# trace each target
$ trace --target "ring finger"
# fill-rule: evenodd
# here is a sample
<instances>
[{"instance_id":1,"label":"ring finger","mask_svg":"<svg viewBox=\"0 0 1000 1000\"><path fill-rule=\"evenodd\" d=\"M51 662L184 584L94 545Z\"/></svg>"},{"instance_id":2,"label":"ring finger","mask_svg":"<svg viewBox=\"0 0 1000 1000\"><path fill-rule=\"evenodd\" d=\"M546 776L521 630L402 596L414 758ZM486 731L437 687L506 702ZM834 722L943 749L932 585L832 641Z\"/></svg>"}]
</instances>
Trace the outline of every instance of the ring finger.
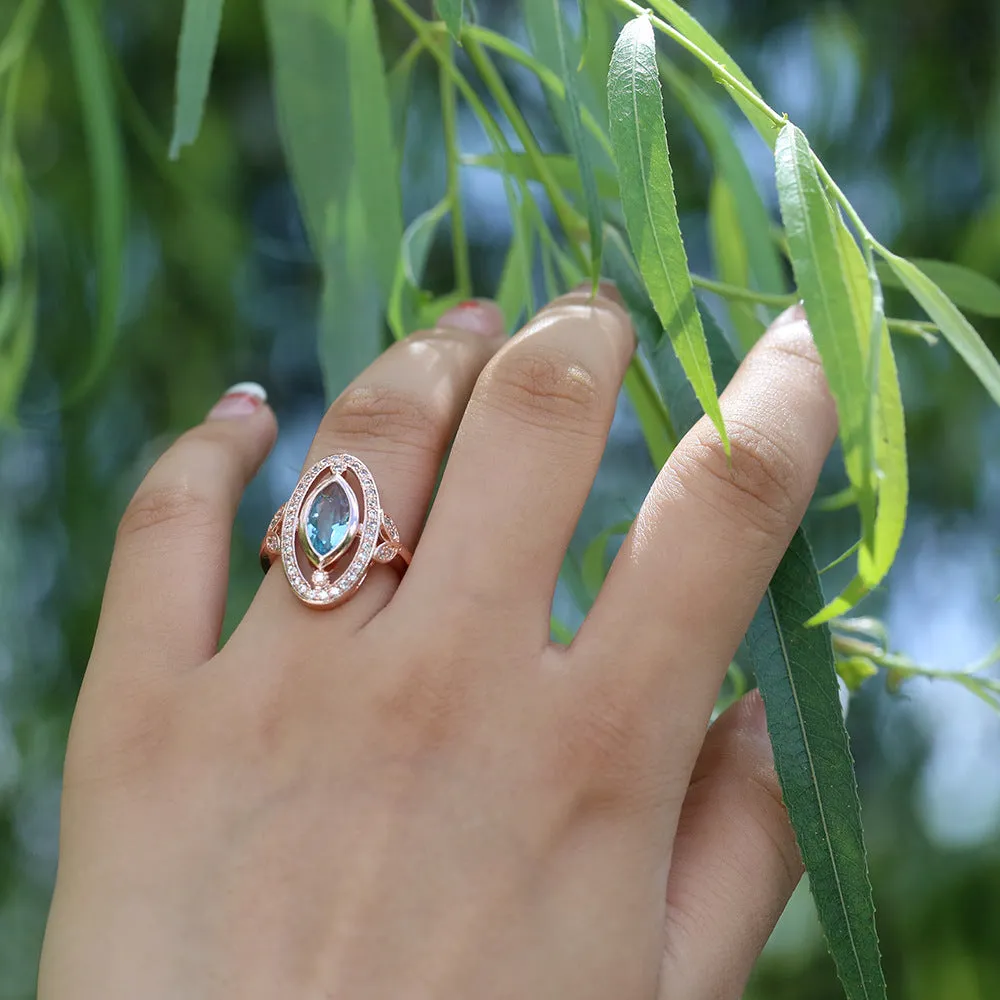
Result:
<instances>
[{"instance_id":1,"label":"ring finger","mask_svg":"<svg viewBox=\"0 0 1000 1000\"><path fill-rule=\"evenodd\" d=\"M418 333L392 346L352 383L331 406L320 425L305 460L305 468L327 455L345 452L357 455L370 469L379 487L382 505L397 523L404 546L414 548L443 458L479 373L505 337L502 314L493 303L471 300L446 313L432 331ZM338 619L351 618L355 623L366 621L389 601L398 580L394 570L374 565L364 586L339 612ZM318 613L297 602L280 567L268 575L247 620L273 621L272 613L297 614L314 619Z\"/></svg>"}]
</instances>

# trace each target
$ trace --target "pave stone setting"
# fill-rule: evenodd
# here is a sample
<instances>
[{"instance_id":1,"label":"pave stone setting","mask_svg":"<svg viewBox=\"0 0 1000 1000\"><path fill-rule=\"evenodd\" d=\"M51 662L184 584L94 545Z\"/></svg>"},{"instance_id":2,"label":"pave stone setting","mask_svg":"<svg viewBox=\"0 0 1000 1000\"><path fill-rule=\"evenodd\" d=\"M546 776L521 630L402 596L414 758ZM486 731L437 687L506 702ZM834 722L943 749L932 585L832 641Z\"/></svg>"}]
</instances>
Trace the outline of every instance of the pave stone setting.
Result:
<instances>
[{"instance_id":1,"label":"pave stone setting","mask_svg":"<svg viewBox=\"0 0 1000 1000\"><path fill-rule=\"evenodd\" d=\"M350 596L364 580L378 544L383 515L374 478L363 462L351 455L341 454L328 457L313 465L300 480L285 508L281 526L281 558L286 577L298 597L308 605L322 608L331 607ZM306 522L322 496L338 481L347 495L348 508L352 508L356 519L351 534L351 517L344 526L338 519L342 514L340 497L328 494L316 518L315 543L307 537L303 539ZM328 571L330 564L342 557L356 539L357 547L348 565L340 576L334 577ZM301 542L307 559L323 573L311 573L308 580L302 569L296 541ZM340 477L348 471L358 480L361 497ZM321 555L325 543L329 546L327 556ZM358 510L360 500L363 504L363 520ZM318 490L313 489L322 476L323 483ZM314 554L320 557L318 562L311 559Z\"/></svg>"}]
</instances>

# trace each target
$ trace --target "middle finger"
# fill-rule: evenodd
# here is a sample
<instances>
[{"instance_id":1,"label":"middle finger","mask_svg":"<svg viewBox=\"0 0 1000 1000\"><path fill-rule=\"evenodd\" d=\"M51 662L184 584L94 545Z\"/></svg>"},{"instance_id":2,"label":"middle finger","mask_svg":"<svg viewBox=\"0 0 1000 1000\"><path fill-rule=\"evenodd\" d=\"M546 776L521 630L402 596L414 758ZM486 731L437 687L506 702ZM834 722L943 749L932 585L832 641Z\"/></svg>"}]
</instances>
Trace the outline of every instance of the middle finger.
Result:
<instances>
[{"instance_id":1,"label":"middle finger","mask_svg":"<svg viewBox=\"0 0 1000 1000\"><path fill-rule=\"evenodd\" d=\"M493 609L506 620L531 621L542 641L547 640L551 601L561 563L600 462L624 373L634 349L634 336L629 318L607 285L598 297L580 289L552 302L489 362L480 378L464 417L417 555L396 599L405 603L409 594L425 602L429 592L438 597L437 606L465 608L470 601L487 614Z\"/></svg>"}]
</instances>

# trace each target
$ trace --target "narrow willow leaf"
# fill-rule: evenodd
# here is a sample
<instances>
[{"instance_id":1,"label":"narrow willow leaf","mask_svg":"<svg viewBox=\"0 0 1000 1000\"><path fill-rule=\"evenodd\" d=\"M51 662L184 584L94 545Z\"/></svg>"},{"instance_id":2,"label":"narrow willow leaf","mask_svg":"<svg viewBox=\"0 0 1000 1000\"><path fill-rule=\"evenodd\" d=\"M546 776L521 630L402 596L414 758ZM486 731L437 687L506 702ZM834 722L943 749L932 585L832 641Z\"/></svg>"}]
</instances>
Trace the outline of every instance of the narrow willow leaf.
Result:
<instances>
[{"instance_id":1,"label":"narrow willow leaf","mask_svg":"<svg viewBox=\"0 0 1000 1000\"><path fill-rule=\"evenodd\" d=\"M170 158L176 160L182 148L194 142L200 129L209 87L221 23L224 0L185 0L179 42L176 72L176 98L173 136L170 147Z\"/></svg>"},{"instance_id":2,"label":"narrow willow leaf","mask_svg":"<svg viewBox=\"0 0 1000 1000\"><path fill-rule=\"evenodd\" d=\"M570 102L575 94L581 120L588 134L581 140L586 147L590 163L610 167L611 159L605 136L607 107L605 94L606 84L595 84L591 74L581 75L577 67L582 50L581 40L568 32L563 5L556 0L522 0L521 8L533 51L529 54L501 34L478 29L476 34L503 55L517 61L536 74L545 89L546 100L564 141L571 151L575 151L578 139L574 137L573 113ZM564 65L564 56L569 60L570 75Z\"/></svg>"},{"instance_id":3,"label":"narrow willow leaf","mask_svg":"<svg viewBox=\"0 0 1000 1000\"><path fill-rule=\"evenodd\" d=\"M743 153L735 141L730 125L712 97L668 60L660 58L659 63L661 76L697 127L710 153L717 177L729 187L734 201L736 217L747 249L752 280L750 286L767 293L783 293L786 289L785 271L773 234L773 222L745 160Z\"/></svg>"},{"instance_id":4,"label":"narrow willow leaf","mask_svg":"<svg viewBox=\"0 0 1000 1000\"><path fill-rule=\"evenodd\" d=\"M959 310L936 284L913 263L880 247L879 251L902 283L913 296L952 346L966 362L996 402L1000 404L1000 365L972 326Z\"/></svg>"},{"instance_id":5,"label":"narrow willow leaf","mask_svg":"<svg viewBox=\"0 0 1000 1000\"><path fill-rule=\"evenodd\" d=\"M420 317L421 287L427 260L438 226L450 210L450 201L444 199L435 206L421 214L408 226L402 238L394 283L388 306L388 321L395 338L400 339L417 329Z\"/></svg>"},{"instance_id":6,"label":"narrow willow leaf","mask_svg":"<svg viewBox=\"0 0 1000 1000\"><path fill-rule=\"evenodd\" d=\"M904 414L899 379L888 328L883 316L877 331L878 341L874 344L864 343L863 348L868 351L873 347L881 351L877 374L878 387L874 415L874 455L878 473L878 501L872 536L858 548L858 573L841 594L809 621L810 626L830 621L847 613L885 578L896 557L905 527L908 502L908 471ZM868 267L856 242L841 221L836 231L856 325L862 330L873 311L873 294Z\"/></svg>"},{"instance_id":7,"label":"narrow willow leaf","mask_svg":"<svg viewBox=\"0 0 1000 1000\"><path fill-rule=\"evenodd\" d=\"M575 637L574 632L554 616L552 616L550 628L552 640L558 644L566 646L570 645Z\"/></svg>"},{"instance_id":8,"label":"narrow willow leaf","mask_svg":"<svg viewBox=\"0 0 1000 1000\"><path fill-rule=\"evenodd\" d=\"M709 354L691 280L677 213L652 26L647 16L640 16L625 25L614 49L609 76L609 107L612 143L618 167L623 209L635 258L657 312L701 404L717 428L728 455L729 444L713 379Z\"/></svg>"},{"instance_id":9,"label":"narrow willow leaf","mask_svg":"<svg viewBox=\"0 0 1000 1000\"><path fill-rule=\"evenodd\" d=\"M746 647L767 711L768 726L784 800L797 838L823 928L848 1000L885 1000L886 988L882 973L855 774L840 702L831 638L827 627L809 628L804 623L822 607L822 595L812 553L801 531L795 537L747 634Z\"/></svg>"},{"instance_id":10,"label":"narrow willow leaf","mask_svg":"<svg viewBox=\"0 0 1000 1000\"><path fill-rule=\"evenodd\" d=\"M387 87L392 114L392 130L397 149L401 150L405 148L408 117L413 81L414 67L424 48L422 42L415 40L387 74Z\"/></svg>"},{"instance_id":11,"label":"narrow willow leaf","mask_svg":"<svg viewBox=\"0 0 1000 1000\"><path fill-rule=\"evenodd\" d=\"M517 328L526 313L529 293L528 287L531 271L530 261L526 264L523 258L524 250L524 241L515 236L512 240L505 260L495 299L504 316L506 329L512 331Z\"/></svg>"},{"instance_id":12,"label":"narrow willow leaf","mask_svg":"<svg viewBox=\"0 0 1000 1000\"><path fill-rule=\"evenodd\" d=\"M726 70L752 94L759 98L760 94L747 76L731 56L698 21L674 0L651 0L648 5L704 53ZM778 135L778 126L750 100L744 94L728 85L725 80L717 76L718 81L725 86L746 117L772 149Z\"/></svg>"},{"instance_id":13,"label":"narrow willow leaf","mask_svg":"<svg viewBox=\"0 0 1000 1000\"><path fill-rule=\"evenodd\" d=\"M89 0L62 0L86 136L91 183L97 281L96 331L88 366L81 380L68 395L69 402L87 391L101 374L109 361L117 338L126 240L128 179L112 81L103 32L99 25L96 6Z\"/></svg>"},{"instance_id":14,"label":"narrow willow leaf","mask_svg":"<svg viewBox=\"0 0 1000 1000\"><path fill-rule=\"evenodd\" d=\"M0 291L0 424L13 423L22 386L26 377L33 352L36 334L37 285L33 274L20 276L17 282L5 281Z\"/></svg>"},{"instance_id":15,"label":"narrow willow leaf","mask_svg":"<svg viewBox=\"0 0 1000 1000\"><path fill-rule=\"evenodd\" d=\"M748 287L750 283L750 268L749 253L738 218L739 211L737 202L730 186L722 176L716 176L711 186L709 200L709 235L717 273L720 281L739 287ZM744 350L749 350L764 332L764 325L755 313L751 303L731 300L726 304L733 327Z\"/></svg>"},{"instance_id":16,"label":"narrow willow leaf","mask_svg":"<svg viewBox=\"0 0 1000 1000\"><path fill-rule=\"evenodd\" d=\"M959 308L978 315L993 318L1000 318L1000 285L978 272L957 264L937 260L911 259L913 263L945 293ZM901 288L906 287L889 265L880 263L879 271L882 281L888 286Z\"/></svg>"},{"instance_id":17,"label":"narrow willow leaf","mask_svg":"<svg viewBox=\"0 0 1000 1000\"><path fill-rule=\"evenodd\" d=\"M659 469L663 467L677 443L669 412L659 391L648 371L644 360L638 353L632 360L625 376L624 387L637 419L654 468Z\"/></svg>"},{"instance_id":18,"label":"narrow willow leaf","mask_svg":"<svg viewBox=\"0 0 1000 1000\"><path fill-rule=\"evenodd\" d=\"M583 583L591 600L595 599L603 584L610 565L607 555L608 545L612 538L626 535L631 527L631 521L625 520L612 525L602 530L585 548L581 561L581 575Z\"/></svg>"},{"instance_id":19,"label":"narrow willow leaf","mask_svg":"<svg viewBox=\"0 0 1000 1000\"><path fill-rule=\"evenodd\" d=\"M319 355L328 397L333 397L382 350L385 308L394 280L397 255L403 229L391 110L371 0L265 0L280 130L310 242L324 274L320 311Z\"/></svg>"},{"instance_id":20,"label":"narrow willow leaf","mask_svg":"<svg viewBox=\"0 0 1000 1000\"><path fill-rule=\"evenodd\" d=\"M603 213L593 165L590 158L589 146L583 127L578 89L578 71L570 52L566 35L567 29L561 0L530 0L540 7L546 7L551 17L559 59L560 73L566 94L568 137L571 152L576 159L582 183L590 239L591 279L596 294L600 278L603 243Z\"/></svg>"},{"instance_id":21,"label":"narrow willow leaf","mask_svg":"<svg viewBox=\"0 0 1000 1000\"><path fill-rule=\"evenodd\" d=\"M347 0L263 0L271 52L278 126L304 223L315 256L322 264L326 250L326 220L329 207L346 196L354 160L350 106L350 81L347 58Z\"/></svg>"},{"instance_id":22,"label":"narrow willow leaf","mask_svg":"<svg viewBox=\"0 0 1000 1000\"><path fill-rule=\"evenodd\" d=\"M459 42L464 22L464 0L434 0L434 5L439 17L444 21L449 31L455 40Z\"/></svg>"},{"instance_id":23,"label":"narrow willow leaf","mask_svg":"<svg viewBox=\"0 0 1000 1000\"><path fill-rule=\"evenodd\" d=\"M607 124L607 71L614 42L612 15L600 0L581 0L581 45L580 68L589 81L589 89L584 92L593 96L592 110L606 130Z\"/></svg>"},{"instance_id":24,"label":"narrow willow leaf","mask_svg":"<svg viewBox=\"0 0 1000 1000\"><path fill-rule=\"evenodd\" d=\"M523 152L513 152L502 156L495 154L470 154L462 156L462 165L498 171L516 171L527 180L541 183L536 163ZM545 154L543 158L552 176L563 189L582 194L583 187L577 163L572 156L560 154ZM597 169L595 175L599 197L616 201L620 195L617 177L609 171Z\"/></svg>"},{"instance_id":25,"label":"narrow willow leaf","mask_svg":"<svg viewBox=\"0 0 1000 1000\"><path fill-rule=\"evenodd\" d=\"M400 178L399 173L400 159L394 143L392 113L373 0L352 0L347 36L351 87L351 110L354 141L354 168L359 181L369 253L382 294L387 295L393 280L397 251L403 231Z\"/></svg>"},{"instance_id":26,"label":"narrow willow leaf","mask_svg":"<svg viewBox=\"0 0 1000 1000\"><path fill-rule=\"evenodd\" d=\"M869 388L866 377L866 353L870 315L860 323L855 318L837 234L837 219L831 208L804 135L791 122L783 128L776 145L776 181L794 274L837 408L845 464L850 482L855 487L864 536L870 538L875 510L875 479L871 449Z\"/></svg>"}]
</instances>

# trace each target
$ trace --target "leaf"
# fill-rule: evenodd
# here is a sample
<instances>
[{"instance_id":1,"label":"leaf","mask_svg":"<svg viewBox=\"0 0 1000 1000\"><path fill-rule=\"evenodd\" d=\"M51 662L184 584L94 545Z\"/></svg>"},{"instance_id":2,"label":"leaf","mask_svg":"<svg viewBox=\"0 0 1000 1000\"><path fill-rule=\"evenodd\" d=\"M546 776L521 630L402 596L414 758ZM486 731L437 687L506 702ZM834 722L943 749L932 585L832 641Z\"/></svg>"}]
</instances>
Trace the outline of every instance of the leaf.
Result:
<instances>
[{"instance_id":1,"label":"leaf","mask_svg":"<svg viewBox=\"0 0 1000 1000\"><path fill-rule=\"evenodd\" d=\"M858 573L841 594L808 622L812 626L845 614L882 582L894 562L905 528L909 492L905 424L900 385L888 327L883 315L877 329L878 344L863 343L863 349L870 350L873 345L881 351L877 374L878 388L873 416L874 455L877 471L878 500L871 538L863 539L858 551ZM872 316L873 306L872 288L867 265L857 244L841 221L836 231L856 325L863 330L866 318Z\"/></svg>"},{"instance_id":2,"label":"leaf","mask_svg":"<svg viewBox=\"0 0 1000 1000\"><path fill-rule=\"evenodd\" d=\"M605 580L610 564L606 557L608 544L613 537L626 535L630 529L632 522L627 520L612 525L600 531L584 550L581 562L581 575L583 583L591 600L596 598Z\"/></svg>"},{"instance_id":3,"label":"leaf","mask_svg":"<svg viewBox=\"0 0 1000 1000\"><path fill-rule=\"evenodd\" d=\"M739 287L748 287L750 283L750 271L749 252L738 220L738 206L731 188L724 178L716 176L711 186L709 200L709 232L713 255L719 279L725 283ZM727 306L732 324L745 351L749 350L764 332L764 325L755 315L752 304L746 302L728 301Z\"/></svg>"},{"instance_id":4,"label":"leaf","mask_svg":"<svg viewBox=\"0 0 1000 1000\"><path fill-rule=\"evenodd\" d=\"M922 259L910 260L947 295L959 308L985 317L1000 318L1000 285L978 272L957 264L942 261ZM884 284L900 288L906 287L889 265L880 263L879 273Z\"/></svg>"},{"instance_id":5,"label":"leaf","mask_svg":"<svg viewBox=\"0 0 1000 1000\"><path fill-rule=\"evenodd\" d=\"M169 156L176 161L182 148L194 142L199 132L209 88L222 17L224 0L185 0L179 41L176 74L176 95L174 129Z\"/></svg>"},{"instance_id":6,"label":"leaf","mask_svg":"<svg viewBox=\"0 0 1000 1000\"><path fill-rule=\"evenodd\" d=\"M550 14L553 33L558 53L560 74L566 93L568 137L570 150L577 162L583 188L590 240L591 275L595 295L600 279L603 247L603 213L593 165L590 158L589 145L583 127L577 79L578 71L569 51L562 0L529 0L534 5Z\"/></svg>"},{"instance_id":7,"label":"leaf","mask_svg":"<svg viewBox=\"0 0 1000 1000\"><path fill-rule=\"evenodd\" d=\"M450 201L446 198L417 217L407 228L402 238L395 279L388 306L388 321L395 337L400 339L419 328L419 312L422 282L427 259L439 224L450 211Z\"/></svg>"},{"instance_id":8,"label":"leaf","mask_svg":"<svg viewBox=\"0 0 1000 1000\"><path fill-rule=\"evenodd\" d=\"M940 330L943 335L966 362L996 402L1000 404L1000 365L970 323L937 285L912 262L896 255L882 247L877 247L879 252L902 283Z\"/></svg>"},{"instance_id":9,"label":"leaf","mask_svg":"<svg viewBox=\"0 0 1000 1000\"><path fill-rule=\"evenodd\" d=\"M508 171L519 172L526 180L542 183L534 160L522 152L512 152L503 156L495 154L470 154L462 157L461 162L465 166L489 169L497 172ZM560 154L545 154L543 158L553 177L562 188L571 191L582 193L582 183L576 162L572 156ZM597 169L595 176L599 197L617 201L620 194L617 179L611 172Z\"/></svg>"},{"instance_id":10,"label":"leaf","mask_svg":"<svg viewBox=\"0 0 1000 1000\"><path fill-rule=\"evenodd\" d=\"M464 0L434 0L434 5L439 17L444 21L450 33L456 41L459 41L464 23Z\"/></svg>"},{"instance_id":11,"label":"leaf","mask_svg":"<svg viewBox=\"0 0 1000 1000\"><path fill-rule=\"evenodd\" d=\"M107 366L117 339L126 237L128 178L107 53L94 4L87 0L62 0L87 143L92 195L95 254L97 273L97 310L93 347L87 367L80 380L67 395L66 402L70 403L88 391Z\"/></svg>"},{"instance_id":12,"label":"leaf","mask_svg":"<svg viewBox=\"0 0 1000 1000\"><path fill-rule=\"evenodd\" d=\"M648 371L645 361L637 354L633 358L626 372L623 384L642 432L652 463L656 469L661 469L678 443L670 414L658 389Z\"/></svg>"},{"instance_id":13,"label":"leaf","mask_svg":"<svg viewBox=\"0 0 1000 1000\"><path fill-rule=\"evenodd\" d=\"M791 122L783 128L776 144L776 175L780 205L786 231L793 270L839 416L845 464L850 482L854 485L861 515L863 535L870 538L875 514L875 484L870 427L870 401L863 344L867 344L870 316L856 321L837 234L838 220L831 208L804 135Z\"/></svg>"},{"instance_id":14,"label":"leaf","mask_svg":"<svg viewBox=\"0 0 1000 1000\"><path fill-rule=\"evenodd\" d=\"M6 279L0 290L0 422L12 422L22 386L30 364L36 336L37 288L34 273L22 275L16 283Z\"/></svg>"},{"instance_id":15,"label":"leaf","mask_svg":"<svg viewBox=\"0 0 1000 1000\"><path fill-rule=\"evenodd\" d=\"M748 251L752 287L764 292L781 293L786 290L785 271L774 239L772 220L740 149L733 136L731 126L711 96L669 61L660 58L659 63L662 78L680 102L700 132L713 161L717 178L729 187L735 207L735 215Z\"/></svg>"},{"instance_id":16,"label":"leaf","mask_svg":"<svg viewBox=\"0 0 1000 1000\"><path fill-rule=\"evenodd\" d=\"M750 93L759 98L760 94L749 78L730 55L698 21L674 0L649 0L649 5L653 9L698 48L737 79ZM774 146L779 131L776 124L740 92L729 85L717 75L718 82L725 86L746 117L770 147Z\"/></svg>"},{"instance_id":17,"label":"leaf","mask_svg":"<svg viewBox=\"0 0 1000 1000\"><path fill-rule=\"evenodd\" d=\"M612 142L618 167L623 209L634 255L656 311L701 404L717 428L728 455L729 446L713 378L707 345L693 290L678 218L665 127L653 32L648 16L640 16L625 25L614 49L609 76L609 106Z\"/></svg>"},{"instance_id":18,"label":"leaf","mask_svg":"<svg viewBox=\"0 0 1000 1000\"><path fill-rule=\"evenodd\" d=\"M332 399L383 347L384 313L394 282L397 256L403 230L397 154L393 141L393 122L372 0L265 0L280 130L310 241L324 276L320 313L319 353L327 393Z\"/></svg>"},{"instance_id":19,"label":"leaf","mask_svg":"<svg viewBox=\"0 0 1000 1000\"><path fill-rule=\"evenodd\" d=\"M827 627L809 628L803 623L822 607L822 594L811 551L802 532L797 533L748 632L745 645L765 703L770 735L785 804L795 831L823 928L848 1000L884 1000L886 991L881 964L853 762L841 708L831 637Z\"/></svg>"}]
</instances>

